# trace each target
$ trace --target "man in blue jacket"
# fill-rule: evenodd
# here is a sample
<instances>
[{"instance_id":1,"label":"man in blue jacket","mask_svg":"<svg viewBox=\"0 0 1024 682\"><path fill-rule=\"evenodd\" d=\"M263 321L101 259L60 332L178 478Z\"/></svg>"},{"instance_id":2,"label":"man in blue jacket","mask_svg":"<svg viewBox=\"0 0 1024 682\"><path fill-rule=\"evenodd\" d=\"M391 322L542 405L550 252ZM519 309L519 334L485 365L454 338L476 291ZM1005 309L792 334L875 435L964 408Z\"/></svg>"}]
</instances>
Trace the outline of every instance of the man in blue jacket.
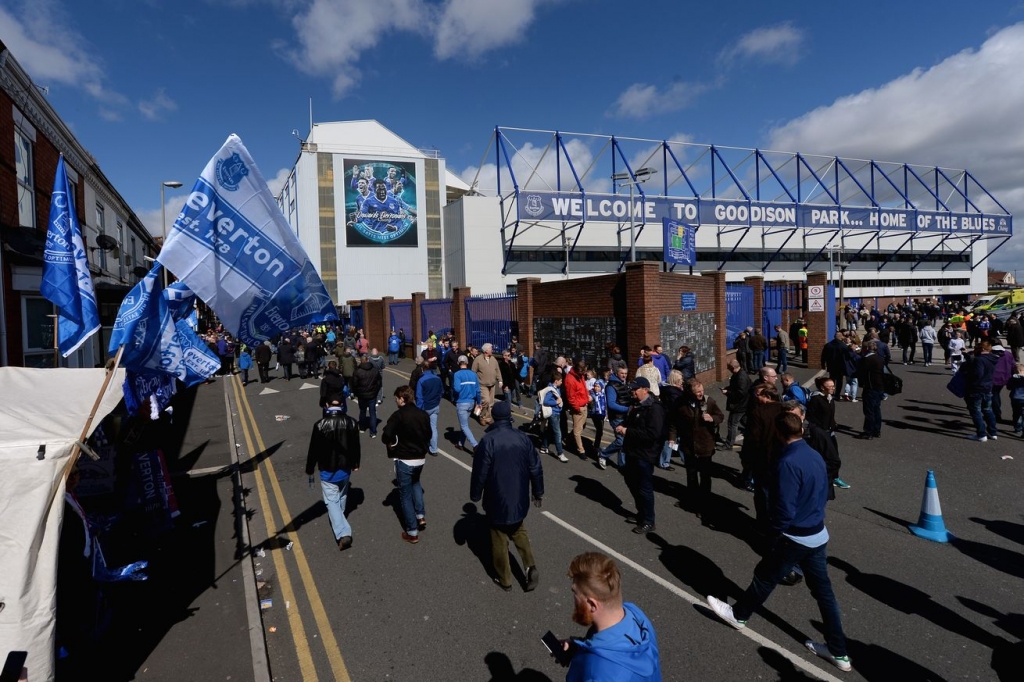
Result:
<instances>
[{"instance_id":1,"label":"man in blue jacket","mask_svg":"<svg viewBox=\"0 0 1024 682\"><path fill-rule=\"evenodd\" d=\"M540 582L528 534L523 524L529 509L531 487L534 504L539 508L544 492L543 471L537 451L529 437L512 426L510 405L502 400L491 409L494 422L487 430L475 449L471 479L470 499L477 503L483 496L483 506L491 527L492 561L496 576L493 581L507 592L512 590L508 546L510 540L516 545L527 579L526 592L534 591Z\"/></svg>"},{"instance_id":2,"label":"man in blue jacket","mask_svg":"<svg viewBox=\"0 0 1024 682\"><path fill-rule=\"evenodd\" d=\"M996 440L998 436L996 415L993 409L993 381L998 358L992 352L992 344L987 338L978 343L978 349L973 360L966 368L969 373L967 379L967 401L977 433L968 438L980 442Z\"/></svg>"},{"instance_id":3,"label":"man in blue jacket","mask_svg":"<svg viewBox=\"0 0 1024 682\"><path fill-rule=\"evenodd\" d=\"M415 405L429 415L431 430L431 436L428 453L436 457L438 453L438 441L437 422L443 391L443 385L440 378L431 367L436 363L431 362L418 381L415 390Z\"/></svg>"},{"instance_id":4,"label":"man in blue jacket","mask_svg":"<svg viewBox=\"0 0 1024 682\"><path fill-rule=\"evenodd\" d=\"M614 441L599 452L598 463L601 469L606 469L608 459L613 455L617 454L617 465L623 468L625 461L625 455L623 449L623 435L616 432L616 428L622 424L628 414L632 401L631 396L626 384L627 370L623 365L615 369L605 389L609 426L614 436Z\"/></svg>"},{"instance_id":5,"label":"man in blue jacket","mask_svg":"<svg viewBox=\"0 0 1024 682\"><path fill-rule=\"evenodd\" d=\"M401 348L401 340L398 334L392 329L387 341L388 345L388 365L398 365L398 354Z\"/></svg>"},{"instance_id":6,"label":"man in blue jacket","mask_svg":"<svg viewBox=\"0 0 1024 682\"><path fill-rule=\"evenodd\" d=\"M624 603L621 590L621 575L615 563L606 555L596 552L587 552L574 558L570 565L569 572L574 600L573 621L589 628L584 638L567 640L562 643L563 651L555 656L570 658L566 682L587 682L599 680L613 680L623 682L660 682L662 678L657 640L653 625L640 608L631 603Z\"/></svg>"},{"instance_id":7,"label":"man in blue jacket","mask_svg":"<svg viewBox=\"0 0 1024 682\"><path fill-rule=\"evenodd\" d=\"M707 597L707 603L720 619L736 629L744 628L749 618L768 598L776 586L798 565L803 569L805 580L819 607L823 622L826 644L807 640L805 647L842 671L852 670L839 610L827 571L827 544L829 537L824 522L830 484L824 461L803 439L803 426L800 418L792 412L784 412L776 418L775 427L784 446L776 462L774 483L770 498L772 502L771 529L777 536L770 551L755 567L753 579L743 596L733 606L712 596Z\"/></svg>"},{"instance_id":8,"label":"man in blue jacket","mask_svg":"<svg viewBox=\"0 0 1024 682\"><path fill-rule=\"evenodd\" d=\"M480 405L482 398L478 379L475 372L468 368L469 361L466 355L459 355L458 360L458 369L452 377L452 388L462 435L460 447L466 450L466 443L470 444L469 452L473 452L478 442L470 430L469 417L476 407Z\"/></svg>"}]
</instances>

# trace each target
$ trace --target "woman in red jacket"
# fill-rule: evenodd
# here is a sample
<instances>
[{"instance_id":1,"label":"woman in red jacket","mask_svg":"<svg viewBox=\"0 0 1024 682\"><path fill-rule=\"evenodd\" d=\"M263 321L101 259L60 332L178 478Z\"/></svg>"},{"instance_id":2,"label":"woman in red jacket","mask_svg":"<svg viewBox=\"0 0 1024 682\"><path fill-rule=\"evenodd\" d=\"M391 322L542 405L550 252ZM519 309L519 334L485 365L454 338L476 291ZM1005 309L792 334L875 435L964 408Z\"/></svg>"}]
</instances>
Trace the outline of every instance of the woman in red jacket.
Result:
<instances>
[{"instance_id":1,"label":"woman in red jacket","mask_svg":"<svg viewBox=\"0 0 1024 682\"><path fill-rule=\"evenodd\" d=\"M582 440L582 432L588 416L588 405L590 401L590 395L586 385L587 376L586 371L586 364L584 360L578 359L571 370L567 373L565 381L565 389L572 425L572 431L577 455L582 459L588 459Z\"/></svg>"}]
</instances>

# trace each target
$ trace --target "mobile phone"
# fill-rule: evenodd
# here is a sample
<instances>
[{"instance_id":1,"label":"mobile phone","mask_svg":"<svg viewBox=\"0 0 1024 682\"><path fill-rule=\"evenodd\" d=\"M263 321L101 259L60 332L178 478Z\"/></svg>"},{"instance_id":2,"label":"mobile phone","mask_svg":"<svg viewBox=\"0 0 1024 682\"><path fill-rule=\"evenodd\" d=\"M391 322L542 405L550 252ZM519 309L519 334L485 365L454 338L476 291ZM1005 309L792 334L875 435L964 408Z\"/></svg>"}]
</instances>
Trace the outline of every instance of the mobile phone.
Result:
<instances>
[{"instance_id":1,"label":"mobile phone","mask_svg":"<svg viewBox=\"0 0 1024 682\"><path fill-rule=\"evenodd\" d=\"M27 658L27 651L12 651L8 653L2 672L0 672L0 682L17 682L21 679L21 675Z\"/></svg>"},{"instance_id":2,"label":"mobile phone","mask_svg":"<svg viewBox=\"0 0 1024 682\"><path fill-rule=\"evenodd\" d=\"M564 653L562 643L550 630L542 636L541 640L550 653L558 657Z\"/></svg>"}]
</instances>

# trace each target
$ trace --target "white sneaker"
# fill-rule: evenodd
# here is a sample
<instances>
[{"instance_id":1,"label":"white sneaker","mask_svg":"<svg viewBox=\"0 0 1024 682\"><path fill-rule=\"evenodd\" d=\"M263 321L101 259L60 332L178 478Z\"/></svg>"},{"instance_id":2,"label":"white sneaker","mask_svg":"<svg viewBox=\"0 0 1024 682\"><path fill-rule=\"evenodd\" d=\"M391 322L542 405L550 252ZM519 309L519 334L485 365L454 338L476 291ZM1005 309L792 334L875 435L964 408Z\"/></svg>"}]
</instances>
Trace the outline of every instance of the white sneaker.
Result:
<instances>
[{"instance_id":1,"label":"white sneaker","mask_svg":"<svg viewBox=\"0 0 1024 682\"><path fill-rule=\"evenodd\" d=\"M848 672L852 670L852 666L848 656L837 657L832 655L825 643L819 643L809 640L804 643L808 650L820 657L830 662L841 671Z\"/></svg>"},{"instance_id":2,"label":"white sneaker","mask_svg":"<svg viewBox=\"0 0 1024 682\"><path fill-rule=\"evenodd\" d=\"M732 607L727 602L718 599L712 596L708 596L707 601L708 605L721 620L735 629L743 629L746 625L746 621L742 621L735 618Z\"/></svg>"},{"instance_id":3,"label":"white sneaker","mask_svg":"<svg viewBox=\"0 0 1024 682\"><path fill-rule=\"evenodd\" d=\"M605 458L599 458L598 460L598 464L599 466L602 470L607 469L607 459Z\"/></svg>"},{"instance_id":4,"label":"white sneaker","mask_svg":"<svg viewBox=\"0 0 1024 682\"><path fill-rule=\"evenodd\" d=\"M558 457L559 461L565 463L569 462L569 460L564 454L559 454Z\"/></svg>"},{"instance_id":5,"label":"white sneaker","mask_svg":"<svg viewBox=\"0 0 1024 682\"><path fill-rule=\"evenodd\" d=\"M987 441L988 440L987 436L978 436L973 434L968 436L968 439L974 441L980 442L982 443Z\"/></svg>"},{"instance_id":6,"label":"white sneaker","mask_svg":"<svg viewBox=\"0 0 1024 682\"><path fill-rule=\"evenodd\" d=\"M988 437L989 439L994 441L998 439L998 437L997 435L993 435Z\"/></svg>"}]
</instances>

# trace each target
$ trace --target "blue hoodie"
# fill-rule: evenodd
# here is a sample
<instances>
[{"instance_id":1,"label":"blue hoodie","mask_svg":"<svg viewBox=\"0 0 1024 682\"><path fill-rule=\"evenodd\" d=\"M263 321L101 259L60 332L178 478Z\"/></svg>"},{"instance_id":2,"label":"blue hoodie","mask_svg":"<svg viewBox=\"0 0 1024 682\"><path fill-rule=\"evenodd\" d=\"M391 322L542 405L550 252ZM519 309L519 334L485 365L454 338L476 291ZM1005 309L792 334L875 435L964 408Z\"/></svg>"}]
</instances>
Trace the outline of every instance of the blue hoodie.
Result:
<instances>
[{"instance_id":1,"label":"blue hoodie","mask_svg":"<svg viewBox=\"0 0 1024 682\"><path fill-rule=\"evenodd\" d=\"M478 380L475 372L466 368L461 368L454 375L452 379L452 388L456 395L456 404L461 403L470 403L481 404L481 394Z\"/></svg>"},{"instance_id":2,"label":"blue hoodie","mask_svg":"<svg viewBox=\"0 0 1024 682\"><path fill-rule=\"evenodd\" d=\"M653 626L644 613L633 603L624 603L625 617L617 624L599 632L589 633L587 638L575 641L578 647L569 667L565 682L660 682L662 678L657 641Z\"/></svg>"},{"instance_id":3,"label":"blue hoodie","mask_svg":"<svg viewBox=\"0 0 1024 682\"><path fill-rule=\"evenodd\" d=\"M442 398L443 390L443 384L439 376L434 371L426 371L417 382L416 391L416 406L425 411L429 411L439 406Z\"/></svg>"}]
</instances>

